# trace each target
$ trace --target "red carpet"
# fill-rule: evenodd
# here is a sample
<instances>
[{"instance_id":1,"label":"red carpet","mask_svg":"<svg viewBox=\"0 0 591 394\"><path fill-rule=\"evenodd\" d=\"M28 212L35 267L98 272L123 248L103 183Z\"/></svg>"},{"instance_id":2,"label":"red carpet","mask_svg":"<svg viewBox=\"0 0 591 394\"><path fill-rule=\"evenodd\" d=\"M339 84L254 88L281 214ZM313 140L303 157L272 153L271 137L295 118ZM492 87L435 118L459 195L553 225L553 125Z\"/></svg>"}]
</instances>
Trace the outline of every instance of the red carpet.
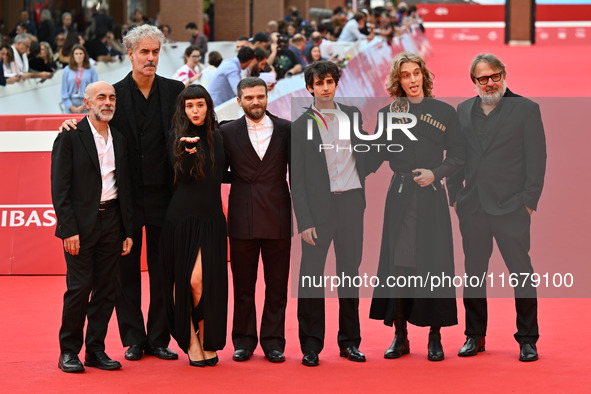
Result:
<instances>
[{"instance_id":1,"label":"red carpet","mask_svg":"<svg viewBox=\"0 0 591 394\"><path fill-rule=\"evenodd\" d=\"M460 301L460 325L443 330L443 344L447 359L438 363L426 361L427 328L410 327L411 354L398 360L386 360L381 356L392 340L394 330L362 317L362 350L368 358L367 363L353 363L339 357L336 342L336 300L327 301L327 337L319 368L302 367L297 334L296 305L295 298L288 301L286 363L271 365L258 348L250 362L238 363L231 360L232 348L230 340L220 355L220 364L213 368L191 368L184 353L178 361L162 361L148 355L136 363L124 360L115 320L112 320L106 344L108 354L123 363L123 370L111 372L88 368L84 374L64 374L57 367L59 348L57 339L61 315L61 298L66 285L64 277L4 277L0 278L0 308L4 313L0 331L0 379L2 391L8 393L48 392L52 393L157 392L207 392L211 390L226 392L241 390L247 392L347 392L389 390L416 392L586 392L591 382L591 369L586 358L588 351L589 300L558 299L541 299L539 308L541 335L538 345L541 360L531 363L517 362L518 346L511 336L515 330L513 300L491 299L487 351L471 358L460 358L455 355L463 342L463 309ZM362 300L361 317L368 316L368 300ZM171 348L180 351L173 340ZM144 284L147 285L147 274L143 273Z\"/></svg>"},{"instance_id":2,"label":"red carpet","mask_svg":"<svg viewBox=\"0 0 591 394\"><path fill-rule=\"evenodd\" d=\"M58 393L149 392L210 392L214 391L275 392L356 392L387 391L430 392L588 392L591 384L591 368L586 357L589 351L589 316L591 301L587 299L540 299L539 304L540 340L538 346L540 361L531 363L517 362L518 346L512 336L515 330L515 313L512 299L490 299L487 351L475 357L464 359L455 355L463 342L463 308L459 299L459 325L442 330L446 361L436 363L426 360L427 328L410 327L411 354L398 360L386 360L381 356L392 340L394 330L368 318L369 299L361 301L362 349L369 360L365 363L353 363L339 357L336 342L337 300L327 300L327 336L319 368L302 367L297 333L296 302L291 298L288 303L286 363L273 365L266 361L258 348L251 362L233 363L231 339L220 354L220 364L213 368L189 368L185 354L177 361L162 361L149 356L137 362L124 361L115 320L112 320L106 345L108 354L123 363L122 371L109 372L88 368L86 373L77 375L64 374L57 367L59 350L58 336L65 277L18 277L2 276L0 282L0 386L5 393L54 392ZM561 273L572 267L585 267L590 231L586 222L590 216L588 180L591 168L587 150L590 141L588 121L575 127L546 127L548 146L548 169L545 188L538 211L534 214L532 230L532 258L534 267ZM468 76L468 68L473 57L484 50L497 54L508 66L507 84L515 92L530 97L584 97L591 89L591 79L586 75L591 68L591 55L587 48L539 46L519 48L501 46L482 48L477 44L450 44L437 46L427 64L435 74L435 92L438 97L463 97L473 95L473 86ZM461 244L454 217L457 270L462 264ZM591 277L582 269L575 278L576 283L585 285ZM491 267L501 263L496 251ZM173 340L170 347L179 351ZM142 278L147 287L147 273Z\"/></svg>"}]
</instances>

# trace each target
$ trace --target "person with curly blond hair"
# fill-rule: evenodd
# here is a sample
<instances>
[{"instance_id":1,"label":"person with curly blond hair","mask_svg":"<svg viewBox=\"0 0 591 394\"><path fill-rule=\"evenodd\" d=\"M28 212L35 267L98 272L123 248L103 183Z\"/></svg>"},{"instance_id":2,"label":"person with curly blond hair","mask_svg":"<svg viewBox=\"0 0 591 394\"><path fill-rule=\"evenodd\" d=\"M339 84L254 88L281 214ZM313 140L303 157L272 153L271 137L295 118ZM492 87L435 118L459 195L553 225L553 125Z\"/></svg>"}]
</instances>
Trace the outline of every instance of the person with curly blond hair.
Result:
<instances>
[{"instance_id":1,"label":"person with curly blond hair","mask_svg":"<svg viewBox=\"0 0 591 394\"><path fill-rule=\"evenodd\" d=\"M432 97L433 77L421 56L410 53L401 53L393 59L386 88L394 101L378 111L378 116L384 117L393 112L400 116L400 123L410 123L408 128L416 140L412 140L403 133L393 134L389 142L384 135L380 143L397 144L398 148L392 151L386 150L370 155L367 159L366 169L369 173L377 170L384 161L388 162L393 172L386 200L382 239L378 271L379 283L391 283L386 280L394 277L398 286L375 287L369 318L381 320L387 325L396 327L394 340L384 354L386 359L394 359L409 353L410 349L407 333L407 322L419 326L430 326L426 357L432 361L444 360L440 328L457 324L457 310L454 286L443 286L433 290L413 284L413 277L418 282L428 280L429 275L442 274L454 277L454 264L451 225L446 193L442 180L458 171L464 163L464 151L456 111L449 105Z\"/></svg>"}]
</instances>

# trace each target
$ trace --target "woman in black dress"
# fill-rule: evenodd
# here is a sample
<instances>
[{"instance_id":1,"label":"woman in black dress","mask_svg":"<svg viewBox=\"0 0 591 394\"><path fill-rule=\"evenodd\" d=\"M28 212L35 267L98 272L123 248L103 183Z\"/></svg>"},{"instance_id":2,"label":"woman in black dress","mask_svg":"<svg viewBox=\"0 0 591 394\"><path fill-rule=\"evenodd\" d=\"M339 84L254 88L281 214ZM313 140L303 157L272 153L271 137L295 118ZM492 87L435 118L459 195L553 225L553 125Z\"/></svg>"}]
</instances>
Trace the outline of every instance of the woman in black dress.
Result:
<instances>
[{"instance_id":1,"label":"woman in black dress","mask_svg":"<svg viewBox=\"0 0 591 394\"><path fill-rule=\"evenodd\" d=\"M162 252L167 275L166 288L167 309L171 333L182 350L188 355L191 366L215 365L218 360L216 352L225 346L227 317L227 250L226 223L221 200L221 183L225 158L221 136L218 130L212 99L207 91L200 85L191 85L182 91L178 97L173 118L172 162L174 166L175 191L168 208L162 235Z\"/></svg>"},{"instance_id":2,"label":"woman in black dress","mask_svg":"<svg viewBox=\"0 0 591 394\"><path fill-rule=\"evenodd\" d=\"M460 135L457 115L453 107L432 97L432 76L421 57L410 53L401 53L393 60L386 88L395 101L379 111L378 116L386 117L389 112L410 113L416 117L417 125L408 129L418 140L413 141L401 132L393 132L394 141L384 141L389 144L400 144L404 149L400 152L386 152L368 157L367 164L370 172L377 170L383 161L387 161L394 172L387 195L378 273L381 284L390 276L397 277L397 286L375 287L369 318L385 321L385 325L395 325L396 331L394 341L384 354L384 358L397 358L409 352L410 348L407 336L407 322L420 326L430 326L428 345L428 359L434 361L443 360L444 355L441 343L440 327L458 324L454 286L441 287L431 290L429 281L425 288L412 283L412 277L420 276L423 281L431 276L454 275L453 252L450 217L446 193L442 181L444 177L451 176L462 167L464 160L464 149ZM409 123L411 117L401 119L399 123Z\"/></svg>"}]
</instances>

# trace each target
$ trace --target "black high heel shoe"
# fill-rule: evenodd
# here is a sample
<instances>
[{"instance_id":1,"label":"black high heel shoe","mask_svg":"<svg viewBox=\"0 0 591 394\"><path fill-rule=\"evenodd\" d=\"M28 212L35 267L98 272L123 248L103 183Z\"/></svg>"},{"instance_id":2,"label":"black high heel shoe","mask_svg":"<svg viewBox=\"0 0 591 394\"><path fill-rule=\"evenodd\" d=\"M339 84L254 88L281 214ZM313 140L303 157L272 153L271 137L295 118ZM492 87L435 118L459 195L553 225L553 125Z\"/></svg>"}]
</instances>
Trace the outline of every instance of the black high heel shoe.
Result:
<instances>
[{"instance_id":1,"label":"black high heel shoe","mask_svg":"<svg viewBox=\"0 0 591 394\"><path fill-rule=\"evenodd\" d=\"M189 362L190 366L197 367L205 367L206 364L206 360L202 360L196 361L191 360L189 356Z\"/></svg>"},{"instance_id":2,"label":"black high heel shoe","mask_svg":"<svg viewBox=\"0 0 591 394\"><path fill-rule=\"evenodd\" d=\"M205 364L205 365L210 366L214 366L218 363L219 359L216 352L216 356L212 357L214 358L206 359L204 360Z\"/></svg>"}]
</instances>

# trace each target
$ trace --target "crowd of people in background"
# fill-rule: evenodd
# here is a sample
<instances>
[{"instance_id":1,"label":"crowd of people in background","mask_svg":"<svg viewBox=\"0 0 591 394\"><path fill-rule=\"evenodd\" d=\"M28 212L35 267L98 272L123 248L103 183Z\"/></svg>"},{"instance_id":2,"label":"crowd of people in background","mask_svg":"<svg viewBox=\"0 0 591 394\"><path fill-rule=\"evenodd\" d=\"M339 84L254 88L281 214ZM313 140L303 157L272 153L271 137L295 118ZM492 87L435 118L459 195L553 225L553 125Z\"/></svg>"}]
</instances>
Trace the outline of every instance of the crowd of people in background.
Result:
<instances>
[{"instance_id":1,"label":"crowd of people in background","mask_svg":"<svg viewBox=\"0 0 591 394\"><path fill-rule=\"evenodd\" d=\"M347 42L380 40L388 43L415 25L422 26L420 17L414 5L409 6L401 1L396 9L391 3L369 10L354 11L346 7L336 7L330 17L304 19L295 6L289 6L283 19L269 21L264 31L257 32L251 37L244 35L236 38L236 57L232 58L233 67L232 74L238 71L239 80L251 76L259 76L272 89L278 80L303 72L306 65L319 60L330 60L344 67L347 63L333 52L332 42ZM12 84L31 78L38 78L41 82L52 77L57 70L70 67L72 63L72 50L77 44L84 48L92 71L98 62L110 63L123 60L127 52L122 43L122 38L128 30L143 23L158 26L165 36L165 43L176 43L170 36L173 28L157 17L150 19L137 9L126 23L115 24L105 3L90 16L72 12L64 12L58 15L46 8L41 11L39 21L34 21L27 10L22 11L19 21L9 35L2 37L0 55L0 85ZM208 52L208 43L211 39L209 17L206 13L202 25L190 20L184 27L190 45L185 50L184 62L172 77L187 85L198 84L208 88L216 78L217 68L225 61L217 50ZM249 47L254 53L254 57L249 57L247 63L238 62L241 66L236 66L241 47ZM63 86L72 82L62 81L62 106L65 112L70 112L69 105L70 101L64 92L72 89ZM222 99L211 93L216 106Z\"/></svg>"}]
</instances>

